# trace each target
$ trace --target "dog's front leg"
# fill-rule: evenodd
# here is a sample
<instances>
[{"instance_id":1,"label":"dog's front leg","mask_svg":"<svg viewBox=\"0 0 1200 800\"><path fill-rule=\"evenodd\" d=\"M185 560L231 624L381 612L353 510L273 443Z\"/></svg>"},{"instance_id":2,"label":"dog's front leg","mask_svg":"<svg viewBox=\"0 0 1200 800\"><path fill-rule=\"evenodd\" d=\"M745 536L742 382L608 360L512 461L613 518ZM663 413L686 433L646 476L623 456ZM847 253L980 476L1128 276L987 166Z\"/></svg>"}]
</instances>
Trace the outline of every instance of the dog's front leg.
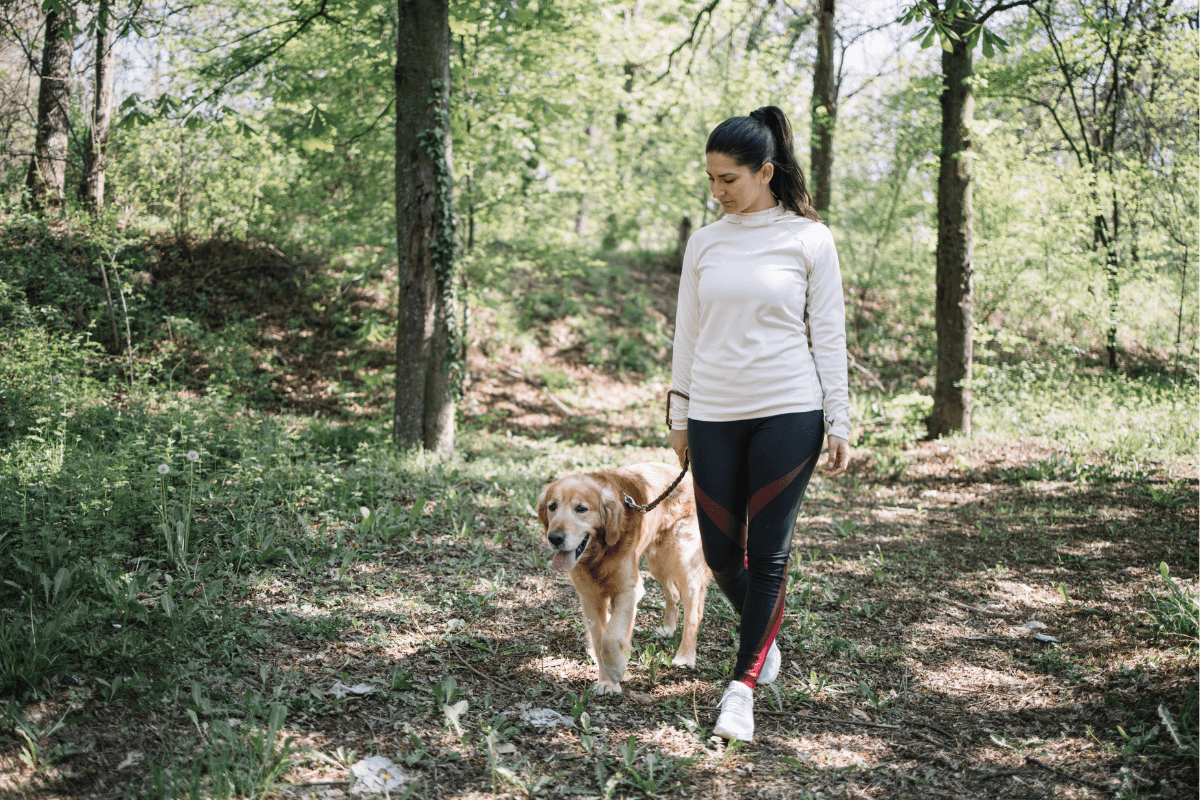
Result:
<instances>
[{"instance_id":1,"label":"dog's front leg","mask_svg":"<svg viewBox=\"0 0 1200 800\"><path fill-rule=\"evenodd\" d=\"M604 636L609 627L608 609L609 603L608 598L598 596L590 592L580 596L584 619L590 639L590 653L597 663L599 670L599 678L594 688L596 695L620 693L621 689L618 682L609 681L604 659Z\"/></svg>"},{"instance_id":2,"label":"dog's front leg","mask_svg":"<svg viewBox=\"0 0 1200 800\"><path fill-rule=\"evenodd\" d=\"M601 638L599 653L601 680L597 685L597 694L621 693L620 682L625 673L628 655L632 648L631 640L637 605L637 595L632 592L619 594L612 599L611 616ZM606 691L601 691L601 684L607 680L608 687Z\"/></svg>"}]
</instances>

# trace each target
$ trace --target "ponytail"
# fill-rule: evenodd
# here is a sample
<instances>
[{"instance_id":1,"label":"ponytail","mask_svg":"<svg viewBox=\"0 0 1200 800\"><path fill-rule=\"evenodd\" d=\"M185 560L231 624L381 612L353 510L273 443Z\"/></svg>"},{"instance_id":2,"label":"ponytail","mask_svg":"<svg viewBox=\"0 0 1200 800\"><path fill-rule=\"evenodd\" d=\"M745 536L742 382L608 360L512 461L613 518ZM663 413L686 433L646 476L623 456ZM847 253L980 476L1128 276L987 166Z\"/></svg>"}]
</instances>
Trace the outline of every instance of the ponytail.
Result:
<instances>
[{"instance_id":1,"label":"ponytail","mask_svg":"<svg viewBox=\"0 0 1200 800\"><path fill-rule=\"evenodd\" d=\"M756 173L766 163L773 163L774 170L769 187L775 198L788 209L815 222L823 222L816 211L801 168L795 157L791 127L785 113L776 106L765 106L754 110L748 117L732 117L719 124L711 133L706 146L706 152L716 152L731 157L738 165L747 167Z\"/></svg>"}]
</instances>

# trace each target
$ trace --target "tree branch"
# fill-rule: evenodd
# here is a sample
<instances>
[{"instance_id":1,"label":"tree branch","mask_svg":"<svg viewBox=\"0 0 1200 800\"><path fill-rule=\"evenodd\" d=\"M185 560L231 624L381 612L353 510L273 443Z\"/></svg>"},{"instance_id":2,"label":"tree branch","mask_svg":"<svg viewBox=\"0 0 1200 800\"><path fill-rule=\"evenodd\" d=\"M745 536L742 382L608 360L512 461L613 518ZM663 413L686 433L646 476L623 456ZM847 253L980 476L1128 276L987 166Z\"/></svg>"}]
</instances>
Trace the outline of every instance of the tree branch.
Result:
<instances>
[{"instance_id":1,"label":"tree branch","mask_svg":"<svg viewBox=\"0 0 1200 800\"><path fill-rule=\"evenodd\" d=\"M1081 169L1085 164L1084 160L1076 145L1072 137L1060 120L1053 106L1047 102L1027 95L1019 94L996 94L991 96L1003 98L1019 99L1044 108L1050 112L1057 126L1076 157Z\"/></svg>"},{"instance_id":2,"label":"tree branch","mask_svg":"<svg viewBox=\"0 0 1200 800\"><path fill-rule=\"evenodd\" d=\"M361 138L376 128L381 119L391 110L395 102L394 93L388 103L378 116L373 120L371 124L361 131L343 142L339 143L343 146L349 145Z\"/></svg>"},{"instance_id":3,"label":"tree branch","mask_svg":"<svg viewBox=\"0 0 1200 800\"><path fill-rule=\"evenodd\" d=\"M1031 6L1031 10L1040 18L1047 33L1057 63L1064 77L1067 90L1071 99L1072 106L1080 128L1081 138L1087 158L1088 164L1095 168L1095 160L1087 136L1087 128L1074 89L1074 83L1066 62L1066 58L1061 45L1054 33L1050 21L1037 6Z\"/></svg>"},{"instance_id":4,"label":"tree branch","mask_svg":"<svg viewBox=\"0 0 1200 800\"><path fill-rule=\"evenodd\" d=\"M265 62L299 35L318 18L329 18L326 11L328 0L321 0L319 7L311 14L296 21L300 22L295 29L274 46L250 60L247 64L225 79L211 92L195 104L184 117L189 116L199 107L221 93L231 83Z\"/></svg>"},{"instance_id":5,"label":"tree branch","mask_svg":"<svg viewBox=\"0 0 1200 800\"><path fill-rule=\"evenodd\" d=\"M1015 0L1014 2L1000 3L985 12L975 21L982 26L993 14L1014 8L1023 6L1032 7L1036 0Z\"/></svg>"},{"instance_id":6,"label":"tree branch","mask_svg":"<svg viewBox=\"0 0 1200 800\"><path fill-rule=\"evenodd\" d=\"M668 64L665 71L652 81L651 80L650 85L656 84L664 78L670 73L673 63L674 57L680 53L687 45L692 44L695 40L696 34L702 20L706 15L710 16L721 0L711 0L708 5L701 9L697 14L693 21L688 37L671 51L668 55Z\"/></svg>"}]
</instances>

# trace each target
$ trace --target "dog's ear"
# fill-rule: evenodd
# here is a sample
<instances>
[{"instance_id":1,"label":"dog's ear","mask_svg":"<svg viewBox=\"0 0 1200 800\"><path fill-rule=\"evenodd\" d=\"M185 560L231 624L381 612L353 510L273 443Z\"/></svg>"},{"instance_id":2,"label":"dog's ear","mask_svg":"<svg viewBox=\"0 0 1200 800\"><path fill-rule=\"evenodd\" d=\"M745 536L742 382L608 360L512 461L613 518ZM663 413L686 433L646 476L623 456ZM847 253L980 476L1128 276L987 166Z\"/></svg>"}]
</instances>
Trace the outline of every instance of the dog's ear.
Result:
<instances>
[{"instance_id":1,"label":"dog's ear","mask_svg":"<svg viewBox=\"0 0 1200 800\"><path fill-rule=\"evenodd\" d=\"M625 514L624 505L618 495L611 487L605 486L601 493L606 544L616 544L622 535Z\"/></svg>"},{"instance_id":2,"label":"dog's ear","mask_svg":"<svg viewBox=\"0 0 1200 800\"><path fill-rule=\"evenodd\" d=\"M544 529L548 528L549 520L547 508L547 501L549 489L552 484L547 484L543 489L536 502L535 508L539 519Z\"/></svg>"}]
</instances>

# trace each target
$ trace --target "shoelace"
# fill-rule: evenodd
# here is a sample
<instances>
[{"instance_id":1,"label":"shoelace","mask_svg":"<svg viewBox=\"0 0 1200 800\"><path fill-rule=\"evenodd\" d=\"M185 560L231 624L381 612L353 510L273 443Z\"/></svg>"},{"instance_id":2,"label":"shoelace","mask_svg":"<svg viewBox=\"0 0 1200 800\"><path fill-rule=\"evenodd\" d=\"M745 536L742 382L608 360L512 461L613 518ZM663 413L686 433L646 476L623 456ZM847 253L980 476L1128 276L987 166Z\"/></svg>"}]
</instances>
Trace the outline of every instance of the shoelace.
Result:
<instances>
[{"instance_id":1,"label":"shoelace","mask_svg":"<svg viewBox=\"0 0 1200 800\"><path fill-rule=\"evenodd\" d=\"M721 701L721 709L739 716L744 716L752 707L752 698L733 691L727 691Z\"/></svg>"}]
</instances>

